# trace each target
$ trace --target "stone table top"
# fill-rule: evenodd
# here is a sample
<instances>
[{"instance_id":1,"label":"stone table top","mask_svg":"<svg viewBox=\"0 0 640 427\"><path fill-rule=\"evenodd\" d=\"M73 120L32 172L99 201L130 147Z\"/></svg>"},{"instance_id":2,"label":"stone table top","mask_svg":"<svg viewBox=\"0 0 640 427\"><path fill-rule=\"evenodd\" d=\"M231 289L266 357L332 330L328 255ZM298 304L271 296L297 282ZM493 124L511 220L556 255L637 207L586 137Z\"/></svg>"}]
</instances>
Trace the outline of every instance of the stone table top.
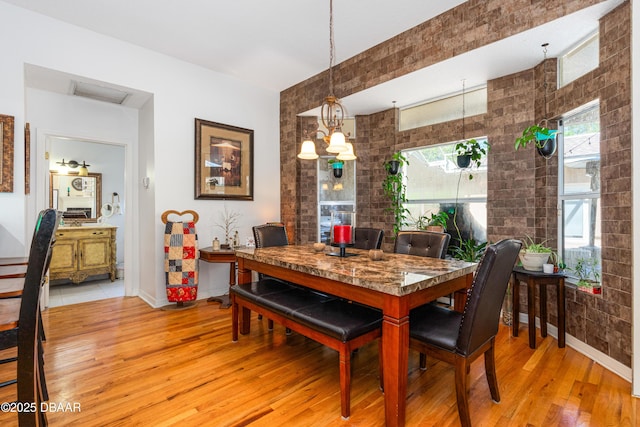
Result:
<instances>
[{"instance_id":1,"label":"stone table top","mask_svg":"<svg viewBox=\"0 0 640 427\"><path fill-rule=\"evenodd\" d=\"M316 252L311 245L290 245L288 246L261 248L244 248L236 251L236 257L247 259L357 286L397 296L402 296L466 275L475 271L477 264L458 260L448 260L391 253L385 253L382 260L373 261L369 258L367 250L348 248L346 253L353 253L358 255L347 257L328 256L328 252L337 252L338 249L327 246L323 252Z\"/></svg>"}]
</instances>

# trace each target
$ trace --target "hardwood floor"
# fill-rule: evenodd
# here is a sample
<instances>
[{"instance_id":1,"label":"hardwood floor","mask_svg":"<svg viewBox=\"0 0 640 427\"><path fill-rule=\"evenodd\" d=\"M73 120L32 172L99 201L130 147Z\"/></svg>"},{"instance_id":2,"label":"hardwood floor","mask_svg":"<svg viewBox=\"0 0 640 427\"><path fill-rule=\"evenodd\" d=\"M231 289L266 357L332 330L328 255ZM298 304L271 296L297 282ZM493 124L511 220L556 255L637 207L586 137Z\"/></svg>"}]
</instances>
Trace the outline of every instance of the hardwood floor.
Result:
<instances>
[{"instance_id":1,"label":"hardwood floor","mask_svg":"<svg viewBox=\"0 0 640 427\"><path fill-rule=\"evenodd\" d=\"M137 298L115 298L48 309L43 316L48 339L45 345L46 372L51 405L80 404L80 411L48 412L50 426L171 426L383 426L383 396L378 387L378 347L375 341L354 354L351 419L341 420L337 353L296 334L287 337L279 326L269 333L266 320L252 319L252 332L235 343L231 342L230 310L220 310L217 303L199 302L196 308L179 311L154 310ZM526 337L512 338L507 327L501 326L497 341L497 371L502 401L498 404L492 403L484 374L482 358L472 364L470 398L472 420L476 426L637 426L640 422L640 399L632 398L630 384L570 348L559 349L551 336L540 341L538 350L529 350ZM407 426L458 426L453 373L450 366L430 360L427 371L419 371L417 353L410 352ZM0 403L15 400L15 386L0 388ZM0 413L0 426L17 425L17 413ZM15 364L0 365L0 380L14 375Z\"/></svg>"}]
</instances>

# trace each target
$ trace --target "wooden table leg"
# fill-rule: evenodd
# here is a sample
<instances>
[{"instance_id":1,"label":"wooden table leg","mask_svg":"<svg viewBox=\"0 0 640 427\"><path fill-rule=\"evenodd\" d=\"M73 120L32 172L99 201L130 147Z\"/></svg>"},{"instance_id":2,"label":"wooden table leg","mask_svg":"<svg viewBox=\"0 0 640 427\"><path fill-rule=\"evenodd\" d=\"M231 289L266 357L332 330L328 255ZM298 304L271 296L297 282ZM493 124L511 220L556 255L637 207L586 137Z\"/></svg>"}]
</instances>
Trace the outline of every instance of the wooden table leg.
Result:
<instances>
[{"instance_id":1,"label":"wooden table leg","mask_svg":"<svg viewBox=\"0 0 640 427\"><path fill-rule=\"evenodd\" d=\"M558 347L563 348L565 347L565 327L566 329L565 320L565 295L564 278L560 278L558 282L557 296L558 330Z\"/></svg>"},{"instance_id":2,"label":"wooden table leg","mask_svg":"<svg viewBox=\"0 0 640 427\"><path fill-rule=\"evenodd\" d=\"M251 283L251 270L245 269L244 266L244 259L239 257L238 262L238 284ZM244 308L240 314L240 333L244 335L250 333L250 310Z\"/></svg>"},{"instance_id":3,"label":"wooden table leg","mask_svg":"<svg viewBox=\"0 0 640 427\"><path fill-rule=\"evenodd\" d=\"M225 309L230 308L231 304L228 293L227 295L213 296L207 299L208 302L220 302L220 308ZM235 285L235 272L236 262L234 261L229 263L230 267L230 272L229 285L230 287Z\"/></svg>"},{"instance_id":4,"label":"wooden table leg","mask_svg":"<svg viewBox=\"0 0 640 427\"><path fill-rule=\"evenodd\" d=\"M547 287L545 283L540 283L539 286L540 315L540 322L541 336L546 338L547 334Z\"/></svg>"},{"instance_id":5,"label":"wooden table leg","mask_svg":"<svg viewBox=\"0 0 640 427\"><path fill-rule=\"evenodd\" d=\"M383 350L382 357L384 381L385 418L387 427L400 427L405 425L408 372L409 326L408 314L401 318L395 318L387 315L383 316L382 334Z\"/></svg>"},{"instance_id":6,"label":"wooden table leg","mask_svg":"<svg viewBox=\"0 0 640 427\"><path fill-rule=\"evenodd\" d=\"M530 348L535 349L536 347L536 336L535 313L535 282L531 276L527 280L527 300L528 316L529 344Z\"/></svg>"},{"instance_id":7,"label":"wooden table leg","mask_svg":"<svg viewBox=\"0 0 640 427\"><path fill-rule=\"evenodd\" d=\"M515 274L512 274L512 308L513 312L512 319L512 334L514 337L518 337L519 327L519 293L520 283Z\"/></svg>"}]
</instances>

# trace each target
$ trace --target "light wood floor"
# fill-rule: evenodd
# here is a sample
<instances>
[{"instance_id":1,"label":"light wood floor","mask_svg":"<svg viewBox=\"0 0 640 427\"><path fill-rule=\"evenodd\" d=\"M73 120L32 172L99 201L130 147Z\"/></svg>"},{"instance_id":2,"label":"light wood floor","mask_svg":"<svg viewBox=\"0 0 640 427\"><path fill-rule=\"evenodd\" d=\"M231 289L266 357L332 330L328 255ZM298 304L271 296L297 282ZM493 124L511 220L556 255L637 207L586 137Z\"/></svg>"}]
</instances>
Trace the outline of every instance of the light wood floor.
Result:
<instances>
[{"instance_id":1,"label":"light wood floor","mask_svg":"<svg viewBox=\"0 0 640 427\"><path fill-rule=\"evenodd\" d=\"M383 397L378 387L377 344L372 342L354 355L351 419L343 422L340 417L337 353L299 335L286 336L279 325L272 333L266 330L266 321L253 318L251 336L241 336L239 343L231 343L230 310L220 310L217 303L199 302L196 308L180 311L154 310L137 298L115 298L46 310L44 320L48 339L45 345L46 372L51 403L79 403L81 412L49 412L48 417L51 426L364 426L383 426ZM525 332L518 338L512 338L507 327L501 326L497 342L497 370L502 400L500 404L492 403L484 375L482 359L472 365L470 397L472 420L476 426L639 426L640 403L630 395L630 384L570 348L558 349L555 339L549 337L541 341L537 350L529 350ZM419 371L417 353L411 352L409 363L409 387L407 399L407 426L458 426L452 367L431 360L427 371ZM0 413L0 426L17 425L17 414ZM15 386L0 389L0 402L15 400ZM14 364L0 366L0 379L13 375Z\"/></svg>"}]
</instances>

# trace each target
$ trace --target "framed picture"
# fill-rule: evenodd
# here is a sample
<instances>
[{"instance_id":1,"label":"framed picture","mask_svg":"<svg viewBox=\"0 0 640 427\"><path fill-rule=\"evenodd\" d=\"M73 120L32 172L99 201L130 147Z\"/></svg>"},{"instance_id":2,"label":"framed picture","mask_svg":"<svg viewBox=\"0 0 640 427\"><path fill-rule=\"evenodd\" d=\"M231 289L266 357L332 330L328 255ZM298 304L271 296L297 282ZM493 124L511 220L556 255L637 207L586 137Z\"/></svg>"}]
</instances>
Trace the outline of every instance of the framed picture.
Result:
<instances>
[{"instance_id":1,"label":"framed picture","mask_svg":"<svg viewBox=\"0 0 640 427\"><path fill-rule=\"evenodd\" d=\"M0 192L13 192L13 178L14 156L14 116L0 115L0 139L1 143L0 152L0 157L2 160L0 166Z\"/></svg>"},{"instance_id":2,"label":"framed picture","mask_svg":"<svg viewBox=\"0 0 640 427\"><path fill-rule=\"evenodd\" d=\"M253 200L253 130L212 122L195 118L195 199Z\"/></svg>"},{"instance_id":3,"label":"framed picture","mask_svg":"<svg viewBox=\"0 0 640 427\"><path fill-rule=\"evenodd\" d=\"M26 195L30 194L30 124L26 122L25 127L25 134L24 132L25 140L25 182L24 180L25 188L25 193Z\"/></svg>"}]
</instances>

